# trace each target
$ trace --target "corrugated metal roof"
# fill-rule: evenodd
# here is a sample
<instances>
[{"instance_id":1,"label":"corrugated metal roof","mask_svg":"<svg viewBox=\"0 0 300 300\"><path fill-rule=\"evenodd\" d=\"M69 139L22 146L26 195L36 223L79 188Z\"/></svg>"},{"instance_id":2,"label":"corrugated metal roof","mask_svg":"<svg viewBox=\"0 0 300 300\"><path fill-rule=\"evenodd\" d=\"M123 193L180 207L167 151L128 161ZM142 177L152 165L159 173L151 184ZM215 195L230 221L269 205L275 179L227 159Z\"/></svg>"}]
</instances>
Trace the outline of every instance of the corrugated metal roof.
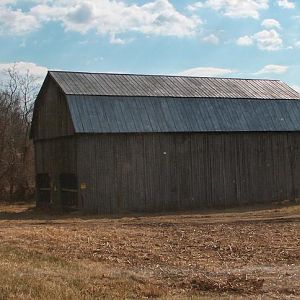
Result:
<instances>
[{"instance_id":1,"label":"corrugated metal roof","mask_svg":"<svg viewBox=\"0 0 300 300\"><path fill-rule=\"evenodd\" d=\"M168 76L152 75L139 75L117 74L95 73L65 72L59 71L51 71L50 74L67 95L90 95L113 96L125 96L172 97L197 98L217 98L264 99L300 99L300 94L295 91L283 82L274 80L240 79L211 78L197 77Z\"/></svg>"},{"instance_id":2,"label":"corrugated metal roof","mask_svg":"<svg viewBox=\"0 0 300 300\"><path fill-rule=\"evenodd\" d=\"M76 133L118 133L161 132L229 132L274 131L300 131L300 101L294 100L277 100L259 101L252 99L234 99L182 98L148 97L120 97L72 95L67 98Z\"/></svg>"}]
</instances>

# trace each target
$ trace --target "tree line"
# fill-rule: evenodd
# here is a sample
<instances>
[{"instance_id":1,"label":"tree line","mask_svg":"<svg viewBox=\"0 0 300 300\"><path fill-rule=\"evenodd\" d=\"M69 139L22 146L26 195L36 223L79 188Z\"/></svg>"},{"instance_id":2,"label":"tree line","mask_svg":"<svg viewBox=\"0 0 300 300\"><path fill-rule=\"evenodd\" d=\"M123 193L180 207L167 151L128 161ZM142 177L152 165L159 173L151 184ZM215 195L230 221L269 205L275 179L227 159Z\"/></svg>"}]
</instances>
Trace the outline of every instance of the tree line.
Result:
<instances>
[{"instance_id":1,"label":"tree line","mask_svg":"<svg viewBox=\"0 0 300 300\"><path fill-rule=\"evenodd\" d=\"M15 66L0 73L0 201L4 201L25 200L33 197L34 189L34 156L32 143L29 138L34 101L36 97L39 87L38 77L34 76L28 71L26 73L17 71Z\"/></svg>"}]
</instances>

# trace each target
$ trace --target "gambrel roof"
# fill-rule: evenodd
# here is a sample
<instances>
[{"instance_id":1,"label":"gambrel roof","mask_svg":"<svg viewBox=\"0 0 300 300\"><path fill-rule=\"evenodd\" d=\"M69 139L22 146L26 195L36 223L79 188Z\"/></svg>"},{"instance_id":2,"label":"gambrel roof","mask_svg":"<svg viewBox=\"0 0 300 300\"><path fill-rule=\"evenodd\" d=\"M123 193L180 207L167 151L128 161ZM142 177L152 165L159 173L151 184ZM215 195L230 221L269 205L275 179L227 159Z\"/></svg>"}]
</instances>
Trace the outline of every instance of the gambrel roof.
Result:
<instances>
[{"instance_id":1,"label":"gambrel roof","mask_svg":"<svg viewBox=\"0 0 300 300\"><path fill-rule=\"evenodd\" d=\"M300 94L295 91L283 82L274 80L203 78L172 76L144 75L132 75L52 71L48 73L44 86L48 80L54 80L65 96L74 127L75 133L122 133L165 132L241 132L300 131Z\"/></svg>"}]
</instances>

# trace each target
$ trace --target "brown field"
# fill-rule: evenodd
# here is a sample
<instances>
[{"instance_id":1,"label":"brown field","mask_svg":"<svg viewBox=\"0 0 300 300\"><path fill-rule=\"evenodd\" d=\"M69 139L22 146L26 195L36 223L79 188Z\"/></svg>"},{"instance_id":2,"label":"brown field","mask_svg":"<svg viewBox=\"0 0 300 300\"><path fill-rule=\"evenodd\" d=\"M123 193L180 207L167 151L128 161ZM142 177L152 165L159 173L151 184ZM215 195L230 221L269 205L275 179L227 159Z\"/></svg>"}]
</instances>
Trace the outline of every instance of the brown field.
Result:
<instances>
[{"instance_id":1,"label":"brown field","mask_svg":"<svg viewBox=\"0 0 300 300\"><path fill-rule=\"evenodd\" d=\"M300 206L278 204L271 207L260 207L214 212L190 213L161 216L130 216L113 219L82 216L77 214L67 215L49 215L35 210L33 205L7 205L1 204L0 209L0 299L145 299L149 298L172 299L213 299L217 298L234 299L300 299Z\"/></svg>"}]
</instances>

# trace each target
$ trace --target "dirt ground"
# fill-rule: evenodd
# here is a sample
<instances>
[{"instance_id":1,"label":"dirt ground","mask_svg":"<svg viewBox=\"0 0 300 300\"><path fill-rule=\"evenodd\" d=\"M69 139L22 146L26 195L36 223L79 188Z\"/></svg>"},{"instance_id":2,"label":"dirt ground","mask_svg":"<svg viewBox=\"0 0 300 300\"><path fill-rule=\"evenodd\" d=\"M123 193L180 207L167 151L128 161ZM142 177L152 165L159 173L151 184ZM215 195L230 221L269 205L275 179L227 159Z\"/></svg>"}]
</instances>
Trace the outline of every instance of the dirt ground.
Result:
<instances>
[{"instance_id":1,"label":"dirt ground","mask_svg":"<svg viewBox=\"0 0 300 300\"><path fill-rule=\"evenodd\" d=\"M215 211L162 215L104 218L74 214L68 215L52 215L36 211L33 204L2 205L0 211L0 299L140 299L144 298L179 299L217 298L234 299L300 299L300 205L278 204L223 211Z\"/></svg>"}]
</instances>

